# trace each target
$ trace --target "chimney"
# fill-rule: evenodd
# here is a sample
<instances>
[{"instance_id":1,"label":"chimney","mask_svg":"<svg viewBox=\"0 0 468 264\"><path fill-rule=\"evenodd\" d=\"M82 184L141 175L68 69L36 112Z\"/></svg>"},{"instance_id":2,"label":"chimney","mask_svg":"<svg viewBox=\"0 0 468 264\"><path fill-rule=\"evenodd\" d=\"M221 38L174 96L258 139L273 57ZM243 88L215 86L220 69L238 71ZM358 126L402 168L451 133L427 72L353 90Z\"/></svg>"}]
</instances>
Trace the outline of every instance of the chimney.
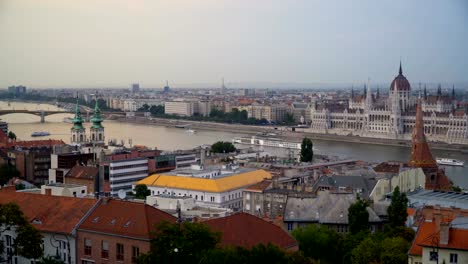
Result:
<instances>
[{"instance_id":1,"label":"chimney","mask_svg":"<svg viewBox=\"0 0 468 264\"><path fill-rule=\"evenodd\" d=\"M449 238L450 224L446 222L444 222L440 224L440 239L439 243L442 245L447 245L449 241Z\"/></svg>"},{"instance_id":2,"label":"chimney","mask_svg":"<svg viewBox=\"0 0 468 264\"><path fill-rule=\"evenodd\" d=\"M52 196L52 189L48 188L46 189L45 190L45 195L48 196Z\"/></svg>"}]
</instances>

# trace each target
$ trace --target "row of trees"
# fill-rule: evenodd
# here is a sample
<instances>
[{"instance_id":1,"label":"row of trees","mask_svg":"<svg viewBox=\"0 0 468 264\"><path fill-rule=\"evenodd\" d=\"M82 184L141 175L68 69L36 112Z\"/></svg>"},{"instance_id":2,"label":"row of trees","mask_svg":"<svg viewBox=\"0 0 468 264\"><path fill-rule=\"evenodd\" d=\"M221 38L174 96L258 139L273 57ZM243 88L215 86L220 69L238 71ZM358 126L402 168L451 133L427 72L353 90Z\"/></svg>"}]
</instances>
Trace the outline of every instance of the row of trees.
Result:
<instances>
[{"instance_id":1,"label":"row of trees","mask_svg":"<svg viewBox=\"0 0 468 264\"><path fill-rule=\"evenodd\" d=\"M393 193L391 204L388 209L389 223L385 225L383 231L378 231L374 233L370 233L369 215L367 208L369 205L367 201L359 199L349 208L348 213L349 228L350 232L345 235L340 234L324 226L310 225L304 228L297 229L293 231L293 235L299 243L300 249L305 256L313 259L322 263L341 263L364 264L372 263L379 264L402 264L407 263L407 253L414 236L414 230L405 227L407 215L407 199L405 194L400 192L398 186Z\"/></svg>"},{"instance_id":2,"label":"row of trees","mask_svg":"<svg viewBox=\"0 0 468 264\"><path fill-rule=\"evenodd\" d=\"M218 141L211 146L211 152L216 153L231 153L236 151L236 149L234 145L230 142Z\"/></svg>"}]
</instances>

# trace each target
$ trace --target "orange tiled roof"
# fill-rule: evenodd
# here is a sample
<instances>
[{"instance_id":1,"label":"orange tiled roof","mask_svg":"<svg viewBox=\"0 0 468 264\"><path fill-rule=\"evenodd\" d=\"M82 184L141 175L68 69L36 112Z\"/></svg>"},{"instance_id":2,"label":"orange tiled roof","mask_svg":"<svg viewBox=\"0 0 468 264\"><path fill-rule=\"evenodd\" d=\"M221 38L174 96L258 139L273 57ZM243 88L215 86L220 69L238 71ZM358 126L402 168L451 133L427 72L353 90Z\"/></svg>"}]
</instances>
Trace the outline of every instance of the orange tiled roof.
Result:
<instances>
[{"instance_id":1,"label":"orange tiled roof","mask_svg":"<svg viewBox=\"0 0 468 264\"><path fill-rule=\"evenodd\" d=\"M141 203L120 200L110 199L106 202L102 201L85 220L79 227L78 229L82 231L88 231L99 232L149 240L150 238L150 233L154 230L154 225L162 221L166 221L175 222L176 218L169 214L148 205Z\"/></svg>"},{"instance_id":2,"label":"orange tiled roof","mask_svg":"<svg viewBox=\"0 0 468 264\"><path fill-rule=\"evenodd\" d=\"M32 224L41 231L63 233L71 233L75 227L90 209L96 204L97 200L93 199L44 195L3 190L0 193L0 204L11 203L16 203L30 222L34 220L42 222L39 224Z\"/></svg>"},{"instance_id":3,"label":"orange tiled roof","mask_svg":"<svg viewBox=\"0 0 468 264\"><path fill-rule=\"evenodd\" d=\"M413 216L415 214L416 210L413 208L407 208L407 212L408 216Z\"/></svg>"},{"instance_id":4,"label":"orange tiled roof","mask_svg":"<svg viewBox=\"0 0 468 264\"><path fill-rule=\"evenodd\" d=\"M239 246L249 248L259 244L266 244L270 243L285 249L291 249L297 246L297 242L285 231L281 227L263 220L255 216L245 213L238 213L233 215L215 219L211 219L204 222L214 231L222 232L221 245L224 246Z\"/></svg>"},{"instance_id":5,"label":"orange tiled roof","mask_svg":"<svg viewBox=\"0 0 468 264\"><path fill-rule=\"evenodd\" d=\"M422 246L420 245L423 241L431 236L435 231L436 226L434 222L424 222L420 225L409 251L409 255L413 255L422 256Z\"/></svg>"},{"instance_id":6,"label":"orange tiled roof","mask_svg":"<svg viewBox=\"0 0 468 264\"><path fill-rule=\"evenodd\" d=\"M434 247L433 241L440 241L440 231L436 227L435 223L431 223L432 225L425 223L419 227L424 230L420 233L419 232L415 240L416 244L421 248L414 252L422 252L422 247ZM450 227L449 232L449 239L446 245L438 243L438 248L457 249L468 250L468 239L466 239L468 236L468 229L459 229Z\"/></svg>"}]
</instances>

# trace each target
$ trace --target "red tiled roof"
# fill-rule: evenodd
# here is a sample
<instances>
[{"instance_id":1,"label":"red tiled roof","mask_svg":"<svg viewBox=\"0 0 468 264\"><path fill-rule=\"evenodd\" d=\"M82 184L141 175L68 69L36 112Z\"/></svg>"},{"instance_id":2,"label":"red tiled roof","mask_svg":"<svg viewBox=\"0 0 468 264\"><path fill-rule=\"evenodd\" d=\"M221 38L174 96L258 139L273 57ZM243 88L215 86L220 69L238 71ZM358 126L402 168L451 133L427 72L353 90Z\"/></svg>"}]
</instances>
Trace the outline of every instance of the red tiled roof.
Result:
<instances>
[{"instance_id":1,"label":"red tiled roof","mask_svg":"<svg viewBox=\"0 0 468 264\"><path fill-rule=\"evenodd\" d=\"M238 213L233 215L215 219L211 219L204 222L215 231L222 232L221 246L239 246L249 248L259 244L266 244L270 243L285 249L297 247L297 243L288 233L278 226L263 220L255 216L245 213Z\"/></svg>"},{"instance_id":2,"label":"red tiled roof","mask_svg":"<svg viewBox=\"0 0 468 264\"><path fill-rule=\"evenodd\" d=\"M141 239L150 239L155 224L164 221L175 222L176 218L169 214L148 205L141 203L120 200L110 199L106 202L102 201L96 208L77 229L84 231L91 231L119 235Z\"/></svg>"},{"instance_id":3,"label":"red tiled roof","mask_svg":"<svg viewBox=\"0 0 468 264\"><path fill-rule=\"evenodd\" d=\"M46 146L49 147L59 145L65 145L65 142L62 140L48 139L46 140L41 140L21 141L14 141L7 143L8 147L19 147L23 148L40 147Z\"/></svg>"},{"instance_id":4,"label":"red tiled roof","mask_svg":"<svg viewBox=\"0 0 468 264\"><path fill-rule=\"evenodd\" d=\"M422 246L419 246L422 242L433 234L434 234L436 226L434 222L423 222L419 227L414 240L409 251L409 255L413 255L422 256Z\"/></svg>"},{"instance_id":5,"label":"red tiled roof","mask_svg":"<svg viewBox=\"0 0 468 264\"><path fill-rule=\"evenodd\" d=\"M76 165L67 173L65 177L68 178L88 179L93 179L98 175L99 171L99 169L95 167L84 166Z\"/></svg>"},{"instance_id":6,"label":"red tiled roof","mask_svg":"<svg viewBox=\"0 0 468 264\"><path fill-rule=\"evenodd\" d=\"M97 200L93 199L44 195L2 190L0 193L0 204L12 203L16 203L30 222L34 220L42 222L39 224L33 224L39 231L65 233L71 233L75 227L90 209L96 204Z\"/></svg>"},{"instance_id":7,"label":"red tiled roof","mask_svg":"<svg viewBox=\"0 0 468 264\"><path fill-rule=\"evenodd\" d=\"M422 247L434 247L433 241L440 241L440 231L435 222L425 222L420 225L417 233L409 252L410 255L417 255L422 256ZM468 230L464 229L459 229L451 227L449 231L449 240L447 245L442 244L438 243L436 247L440 248L455 249L468 250L468 239L466 239L468 236Z\"/></svg>"}]
</instances>

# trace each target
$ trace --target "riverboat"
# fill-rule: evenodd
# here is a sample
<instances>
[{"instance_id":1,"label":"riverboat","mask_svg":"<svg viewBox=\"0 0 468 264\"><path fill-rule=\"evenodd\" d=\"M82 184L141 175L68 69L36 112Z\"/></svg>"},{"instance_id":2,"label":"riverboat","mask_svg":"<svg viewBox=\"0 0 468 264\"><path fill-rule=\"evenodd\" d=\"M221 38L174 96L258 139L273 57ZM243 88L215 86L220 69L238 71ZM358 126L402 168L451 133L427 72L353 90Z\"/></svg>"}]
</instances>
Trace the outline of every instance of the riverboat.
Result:
<instances>
[{"instance_id":1,"label":"riverboat","mask_svg":"<svg viewBox=\"0 0 468 264\"><path fill-rule=\"evenodd\" d=\"M280 148L295 149L301 149L301 143L292 142L288 142L278 138L270 138L272 137L265 138L253 136L251 137L235 137L232 141L233 143L238 144L243 144L259 146L268 147Z\"/></svg>"},{"instance_id":2,"label":"riverboat","mask_svg":"<svg viewBox=\"0 0 468 264\"><path fill-rule=\"evenodd\" d=\"M437 158L436 160L437 164L441 165L456 166L464 166L464 162L460 160L445 158Z\"/></svg>"},{"instance_id":3,"label":"riverboat","mask_svg":"<svg viewBox=\"0 0 468 264\"><path fill-rule=\"evenodd\" d=\"M34 132L30 135L33 137L49 136L51 134L48 132Z\"/></svg>"}]
</instances>

